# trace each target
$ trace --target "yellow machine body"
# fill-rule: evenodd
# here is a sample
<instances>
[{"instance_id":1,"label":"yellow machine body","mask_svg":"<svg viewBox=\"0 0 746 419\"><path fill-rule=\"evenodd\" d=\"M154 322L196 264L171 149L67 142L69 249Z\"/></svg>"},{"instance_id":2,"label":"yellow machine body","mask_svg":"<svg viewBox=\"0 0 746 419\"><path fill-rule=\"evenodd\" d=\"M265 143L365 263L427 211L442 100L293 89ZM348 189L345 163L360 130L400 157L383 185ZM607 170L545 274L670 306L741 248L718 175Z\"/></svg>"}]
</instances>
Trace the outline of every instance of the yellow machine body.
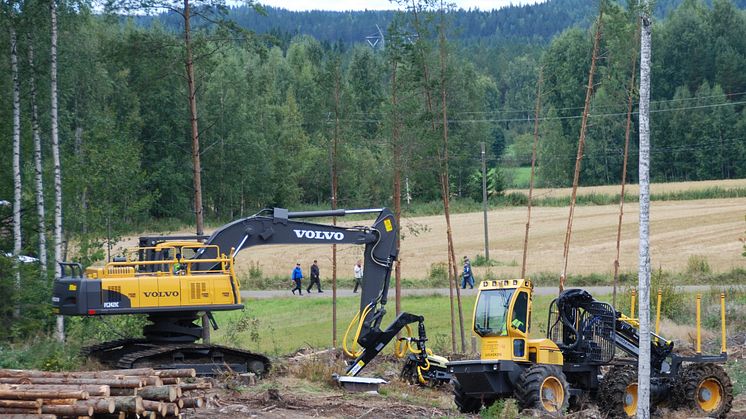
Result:
<instances>
[{"instance_id":1,"label":"yellow machine body","mask_svg":"<svg viewBox=\"0 0 746 419\"><path fill-rule=\"evenodd\" d=\"M518 362L529 362L541 364L562 365L563 359L560 349L552 340L546 338L530 339L530 332L533 286L529 279L510 279L506 280L488 280L480 281L478 294L473 316L473 330L479 340L481 359L492 361L508 360Z\"/></svg>"}]
</instances>

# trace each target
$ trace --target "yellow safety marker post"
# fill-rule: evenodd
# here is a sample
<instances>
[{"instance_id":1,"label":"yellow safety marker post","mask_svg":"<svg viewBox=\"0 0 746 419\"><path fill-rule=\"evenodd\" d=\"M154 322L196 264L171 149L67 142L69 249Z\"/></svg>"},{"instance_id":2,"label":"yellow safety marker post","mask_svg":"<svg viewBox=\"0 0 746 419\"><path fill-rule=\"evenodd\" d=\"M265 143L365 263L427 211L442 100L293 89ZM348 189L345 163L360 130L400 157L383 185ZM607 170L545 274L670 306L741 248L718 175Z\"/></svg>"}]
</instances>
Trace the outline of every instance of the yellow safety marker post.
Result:
<instances>
[{"instance_id":1,"label":"yellow safety marker post","mask_svg":"<svg viewBox=\"0 0 746 419\"><path fill-rule=\"evenodd\" d=\"M696 301L696 353L701 355L701 298L701 294L697 294Z\"/></svg>"},{"instance_id":2,"label":"yellow safety marker post","mask_svg":"<svg viewBox=\"0 0 746 419\"><path fill-rule=\"evenodd\" d=\"M656 318L655 329L655 334L659 336L660 322L661 307L662 297L662 290L659 288L657 296ZM655 339L656 343L658 341L658 337L656 335Z\"/></svg>"},{"instance_id":3,"label":"yellow safety marker post","mask_svg":"<svg viewBox=\"0 0 746 419\"><path fill-rule=\"evenodd\" d=\"M721 292L720 298L721 308L721 354L727 354L726 341L726 331L725 308L725 293Z\"/></svg>"},{"instance_id":4,"label":"yellow safety marker post","mask_svg":"<svg viewBox=\"0 0 746 419\"><path fill-rule=\"evenodd\" d=\"M633 289L631 295L630 315L630 318L634 319L635 315L635 305L636 295L636 291L637 290Z\"/></svg>"}]
</instances>

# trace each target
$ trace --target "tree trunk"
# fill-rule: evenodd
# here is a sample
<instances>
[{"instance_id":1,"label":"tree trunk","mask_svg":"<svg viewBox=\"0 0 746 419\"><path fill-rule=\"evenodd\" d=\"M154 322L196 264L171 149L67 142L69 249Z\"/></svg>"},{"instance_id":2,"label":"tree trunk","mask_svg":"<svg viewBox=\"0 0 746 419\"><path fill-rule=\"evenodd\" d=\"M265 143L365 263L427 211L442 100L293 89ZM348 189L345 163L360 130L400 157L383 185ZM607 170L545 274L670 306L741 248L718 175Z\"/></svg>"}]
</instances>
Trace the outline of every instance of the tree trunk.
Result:
<instances>
[{"instance_id":1,"label":"tree trunk","mask_svg":"<svg viewBox=\"0 0 746 419\"><path fill-rule=\"evenodd\" d=\"M202 197L201 180L200 147L197 113L196 92L193 57L192 55L190 17L190 7L189 0L184 0L184 38L186 54L186 72L188 87L188 93L192 142L193 176L194 198L194 207L196 219L196 234L200 235L204 234L204 227Z\"/></svg>"},{"instance_id":2,"label":"tree trunk","mask_svg":"<svg viewBox=\"0 0 746 419\"><path fill-rule=\"evenodd\" d=\"M62 384L31 384L26 383L22 384L11 384L9 387L10 390L25 391L29 390L52 391L70 390L83 391L89 394L90 397L107 397L111 395L111 388L106 385L84 385Z\"/></svg>"},{"instance_id":3,"label":"tree trunk","mask_svg":"<svg viewBox=\"0 0 746 419\"><path fill-rule=\"evenodd\" d=\"M25 400L48 399L62 399L66 398L81 399L86 399L90 396L87 392L78 390L26 390L22 391L10 390L0 390L0 399L11 400Z\"/></svg>"},{"instance_id":4,"label":"tree trunk","mask_svg":"<svg viewBox=\"0 0 746 419\"><path fill-rule=\"evenodd\" d=\"M100 414L110 414L114 413L115 409L115 403L112 399L106 398L93 398L95 399L82 400L74 403L79 406L89 407L93 408L93 413Z\"/></svg>"},{"instance_id":5,"label":"tree trunk","mask_svg":"<svg viewBox=\"0 0 746 419\"><path fill-rule=\"evenodd\" d=\"M145 387L137 391L137 395L145 399L152 400L157 400L161 401L172 402L176 400L179 396L181 391L178 387L174 386L163 386L159 387Z\"/></svg>"},{"instance_id":6,"label":"tree trunk","mask_svg":"<svg viewBox=\"0 0 746 419\"><path fill-rule=\"evenodd\" d=\"M443 143L443 163L442 167L443 173L441 177L443 184L442 190L443 192L444 210L446 222L446 230L448 245L449 267L449 275L452 279L456 292L456 296L458 311L460 336L461 340L461 351L466 353L466 345L464 328L463 313L460 294L460 288L456 282L458 277L451 223L450 222L450 211L449 204L450 198L449 167L447 101L446 86L446 53L444 19L444 10L441 5L441 21L439 26L440 66L441 97L442 115Z\"/></svg>"},{"instance_id":7,"label":"tree trunk","mask_svg":"<svg viewBox=\"0 0 746 419\"><path fill-rule=\"evenodd\" d=\"M40 270L42 278L46 279L47 275L47 255L45 211L43 180L42 150L38 117L37 96L37 89L35 81L35 70L34 49L32 39L30 35L27 36L28 44L29 79L31 92L31 111L32 133L34 145L35 179L37 212L38 222L38 236L39 246L38 255Z\"/></svg>"},{"instance_id":8,"label":"tree trunk","mask_svg":"<svg viewBox=\"0 0 746 419\"><path fill-rule=\"evenodd\" d=\"M61 268L57 262L62 261L62 190L60 156L58 127L57 72L57 17L56 0L51 0L50 4L51 20L50 76L51 80L51 89L50 93L51 107L51 136L54 171L54 181L55 197L54 220L55 276L58 279L62 273ZM56 319L56 338L61 342L65 340L64 325L64 316L58 315Z\"/></svg>"},{"instance_id":9,"label":"tree trunk","mask_svg":"<svg viewBox=\"0 0 746 419\"><path fill-rule=\"evenodd\" d=\"M340 103L340 69L339 62L335 63L334 85L334 106L335 122L331 152L331 184L332 191L331 204L333 210L337 209L338 179L337 159L339 135L340 123L339 109ZM333 328L332 335L333 347L337 348L337 247L335 243L332 247L332 318L333 322L332 327ZM337 218L333 216L333 225L337 225Z\"/></svg>"},{"instance_id":10,"label":"tree trunk","mask_svg":"<svg viewBox=\"0 0 746 419\"><path fill-rule=\"evenodd\" d=\"M20 157L20 85L18 71L17 42L17 38L15 29L12 22L10 26L11 67L13 90L12 98L13 128L13 163L14 191L13 214L13 228L14 240L13 261L15 280L15 306L13 310L13 318L19 318L21 313L21 298L20 294L22 290L19 257L22 249L21 220L21 193L22 187L21 180Z\"/></svg>"},{"instance_id":11,"label":"tree trunk","mask_svg":"<svg viewBox=\"0 0 746 419\"><path fill-rule=\"evenodd\" d=\"M530 227L532 206L533 189L534 185L535 171L537 152L539 137L539 116L541 112L541 90L543 82L543 68L541 68L537 85L537 90L534 125L534 140L532 150L532 157L527 205L527 219L525 231L523 250L523 255L521 273L521 278L525 279L526 275L527 257L527 251Z\"/></svg>"},{"instance_id":12,"label":"tree trunk","mask_svg":"<svg viewBox=\"0 0 746 419\"><path fill-rule=\"evenodd\" d=\"M110 398L115 402L115 407L116 411L121 411L125 413L132 414L141 414L144 410L142 400L142 398L138 396L127 396L123 397L114 397Z\"/></svg>"},{"instance_id":13,"label":"tree trunk","mask_svg":"<svg viewBox=\"0 0 746 419\"><path fill-rule=\"evenodd\" d=\"M560 294L564 289L565 281L567 277L567 268L569 256L569 252L576 199L585 140L587 129L587 123L591 99L593 92L596 63L598 55L603 21L603 5L600 11L595 33L593 50L591 60L583 114L582 119L575 165L569 214L564 244L563 265L560 277L559 288Z\"/></svg>"},{"instance_id":14,"label":"tree trunk","mask_svg":"<svg viewBox=\"0 0 746 419\"><path fill-rule=\"evenodd\" d=\"M395 222L398 227L396 239L396 248L401 249L401 165L401 147L400 128L398 110L397 85L397 77L398 61L393 58L392 63L391 90L392 88L391 99L392 137L393 161L394 166L393 187L393 199ZM395 264L395 307L397 316L401 311L401 259Z\"/></svg>"},{"instance_id":15,"label":"tree trunk","mask_svg":"<svg viewBox=\"0 0 746 419\"><path fill-rule=\"evenodd\" d=\"M650 415L650 321L649 317L650 299L650 272L649 235L649 216L650 198L649 191L650 145L650 126L649 111L651 76L651 40L652 24L649 12L650 5L645 0L642 11L641 52L640 79L639 117L639 205L640 209L639 222L639 260L638 283L639 307L639 330L640 334L638 366L638 396L637 419L648 419Z\"/></svg>"}]
</instances>

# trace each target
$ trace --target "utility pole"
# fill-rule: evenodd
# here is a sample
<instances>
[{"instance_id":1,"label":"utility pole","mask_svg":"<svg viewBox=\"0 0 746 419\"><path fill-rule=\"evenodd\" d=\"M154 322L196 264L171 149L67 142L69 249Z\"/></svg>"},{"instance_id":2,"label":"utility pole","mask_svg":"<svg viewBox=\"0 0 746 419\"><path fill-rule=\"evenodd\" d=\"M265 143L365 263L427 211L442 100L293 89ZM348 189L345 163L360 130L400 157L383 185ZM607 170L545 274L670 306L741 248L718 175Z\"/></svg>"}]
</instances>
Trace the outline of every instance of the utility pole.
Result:
<instances>
[{"instance_id":1,"label":"utility pole","mask_svg":"<svg viewBox=\"0 0 746 419\"><path fill-rule=\"evenodd\" d=\"M490 261L489 250L488 226L487 209L488 206L487 201L487 193L486 170L486 162L485 143L481 141L482 177L483 201L484 236L484 240L485 256L486 260Z\"/></svg>"},{"instance_id":2,"label":"utility pole","mask_svg":"<svg viewBox=\"0 0 746 419\"><path fill-rule=\"evenodd\" d=\"M639 199L640 214L639 219L639 260L638 283L639 305L639 327L638 390L637 419L650 419L650 380L651 364L650 360L651 344L649 311L650 305L650 274L649 235L649 208L650 204L649 185L650 147L650 126L649 111L651 76L650 72L651 60L651 37L652 25L650 13L650 6L648 0L643 0L641 22L641 46L639 116Z\"/></svg>"}]
</instances>

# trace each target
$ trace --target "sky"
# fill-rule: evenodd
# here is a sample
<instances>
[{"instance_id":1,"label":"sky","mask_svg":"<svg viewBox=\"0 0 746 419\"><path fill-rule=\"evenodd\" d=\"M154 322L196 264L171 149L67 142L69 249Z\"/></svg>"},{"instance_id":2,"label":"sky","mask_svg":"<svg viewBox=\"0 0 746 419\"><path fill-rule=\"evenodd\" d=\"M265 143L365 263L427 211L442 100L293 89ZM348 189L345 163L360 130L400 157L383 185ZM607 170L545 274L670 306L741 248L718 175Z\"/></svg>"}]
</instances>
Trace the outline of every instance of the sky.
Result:
<instances>
[{"instance_id":1,"label":"sky","mask_svg":"<svg viewBox=\"0 0 746 419\"><path fill-rule=\"evenodd\" d=\"M259 0L258 2L264 5L283 8L296 11L315 10L332 10L336 11L357 10L389 10L394 9L395 4L387 0L315 0L311 1L307 0ZM516 5L537 3L537 0L448 0L453 3L458 7L464 9L477 8L484 10L498 9L512 4Z\"/></svg>"}]
</instances>

